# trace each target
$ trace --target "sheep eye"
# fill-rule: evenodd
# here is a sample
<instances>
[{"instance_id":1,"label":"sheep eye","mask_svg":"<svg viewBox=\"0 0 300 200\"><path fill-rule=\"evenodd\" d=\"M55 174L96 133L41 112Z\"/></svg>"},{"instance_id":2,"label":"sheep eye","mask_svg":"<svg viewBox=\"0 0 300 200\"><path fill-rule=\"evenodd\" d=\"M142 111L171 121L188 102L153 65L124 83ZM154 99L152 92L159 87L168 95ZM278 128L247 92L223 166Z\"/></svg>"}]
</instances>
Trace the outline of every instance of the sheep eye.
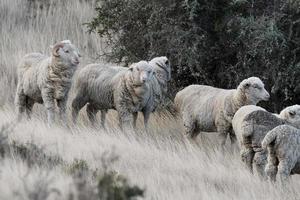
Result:
<instances>
[{"instance_id":1,"label":"sheep eye","mask_svg":"<svg viewBox=\"0 0 300 200\"><path fill-rule=\"evenodd\" d=\"M65 50L65 53L69 53L69 50Z\"/></svg>"},{"instance_id":2,"label":"sheep eye","mask_svg":"<svg viewBox=\"0 0 300 200\"><path fill-rule=\"evenodd\" d=\"M260 89L260 86L256 85L253 85L253 88Z\"/></svg>"}]
</instances>

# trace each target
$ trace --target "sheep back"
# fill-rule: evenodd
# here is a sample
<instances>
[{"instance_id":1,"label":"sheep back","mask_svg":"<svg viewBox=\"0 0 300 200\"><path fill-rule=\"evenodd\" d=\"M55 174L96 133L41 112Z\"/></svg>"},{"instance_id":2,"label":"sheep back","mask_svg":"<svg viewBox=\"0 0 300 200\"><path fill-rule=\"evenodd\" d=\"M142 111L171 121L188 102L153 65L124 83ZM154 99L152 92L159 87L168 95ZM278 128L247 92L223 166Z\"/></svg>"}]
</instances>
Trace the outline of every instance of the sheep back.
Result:
<instances>
[{"instance_id":1,"label":"sheep back","mask_svg":"<svg viewBox=\"0 0 300 200\"><path fill-rule=\"evenodd\" d=\"M32 53L24 56L21 60L18 66L18 80L20 87L22 87L24 94L37 102L41 103L43 102L41 94L41 91L42 87L46 85L46 83L48 76L48 66L49 66L51 62L51 58L44 55L40 53Z\"/></svg>"},{"instance_id":2,"label":"sheep back","mask_svg":"<svg viewBox=\"0 0 300 200\"><path fill-rule=\"evenodd\" d=\"M245 137L251 137L251 139L253 147L261 148L260 147L261 141L262 141L267 132L275 127L284 123L284 121L273 114L258 106L252 105L248 105L240 108L236 113L232 121L232 126L238 141L239 145L243 145L243 143L245 139Z\"/></svg>"},{"instance_id":3,"label":"sheep back","mask_svg":"<svg viewBox=\"0 0 300 200\"><path fill-rule=\"evenodd\" d=\"M146 89L148 93L139 95L141 89L142 91L145 87L149 87L149 84L145 84L141 87L135 87L132 81L129 77L129 72L128 68L124 67L103 65L97 64L91 64L79 71L76 83L76 89L84 92L88 96L89 102L99 110L106 110L110 109L121 110L124 112L137 112L141 110L149 101L151 95L150 94L151 91Z\"/></svg>"},{"instance_id":4,"label":"sheep back","mask_svg":"<svg viewBox=\"0 0 300 200\"><path fill-rule=\"evenodd\" d=\"M203 131L207 131L209 132L216 131L216 121L224 120L225 122L229 119L225 116L227 111L231 112L229 104L227 107L225 105L229 103L232 96L235 90L228 90L216 88L210 86L202 85L191 85L177 93L175 99L175 103L176 109L182 113L182 115L188 114L192 116L192 117L197 123L200 127L199 128ZM225 107L226 107L226 111L224 111Z\"/></svg>"},{"instance_id":5,"label":"sheep back","mask_svg":"<svg viewBox=\"0 0 300 200\"><path fill-rule=\"evenodd\" d=\"M292 126L288 125L280 125L268 132L263 141L262 142L262 146L264 149L269 148L269 152L274 152L276 156L279 160L279 162L283 160L287 161L286 165L287 164L293 166L292 171L291 169L291 174L300 174L300 130Z\"/></svg>"},{"instance_id":6,"label":"sheep back","mask_svg":"<svg viewBox=\"0 0 300 200\"><path fill-rule=\"evenodd\" d=\"M252 146L255 147L259 148L261 147L261 143L267 133L267 132L271 130L277 126L284 124L284 121L271 113L266 111L261 110L257 110L252 112L245 117L242 129L244 129L241 136L246 137L251 136L252 140Z\"/></svg>"},{"instance_id":7,"label":"sheep back","mask_svg":"<svg viewBox=\"0 0 300 200\"><path fill-rule=\"evenodd\" d=\"M113 67L105 65L95 64L91 64L86 66L86 67L79 71L78 76L76 79L76 87L77 91L79 89L84 92L88 96L89 102L96 106L99 110L106 109L115 109L114 98L114 89L117 88L121 79L119 78L126 73L127 68L123 67Z\"/></svg>"}]
</instances>

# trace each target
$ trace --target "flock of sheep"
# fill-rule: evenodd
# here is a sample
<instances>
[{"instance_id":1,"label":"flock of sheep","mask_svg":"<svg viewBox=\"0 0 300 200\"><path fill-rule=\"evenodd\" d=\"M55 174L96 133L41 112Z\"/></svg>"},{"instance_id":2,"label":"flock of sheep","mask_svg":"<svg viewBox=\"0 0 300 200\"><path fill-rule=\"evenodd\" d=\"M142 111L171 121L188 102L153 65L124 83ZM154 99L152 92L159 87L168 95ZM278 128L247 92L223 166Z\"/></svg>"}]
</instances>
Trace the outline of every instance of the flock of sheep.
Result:
<instances>
[{"instance_id":1,"label":"flock of sheep","mask_svg":"<svg viewBox=\"0 0 300 200\"><path fill-rule=\"evenodd\" d=\"M157 57L149 61L141 61L133 64L128 67L112 66L97 64L90 64L78 71L78 76L73 76L78 65L80 55L78 49L68 39L55 44L52 48L52 53L50 57L37 53L28 54L21 60L18 69L18 83L15 102L19 121L25 113L29 118L34 103L42 103L46 107L49 127L54 123L56 104L59 109L59 115L62 121L66 121L66 106L72 82L74 81L75 97L72 101L72 117L75 124L78 113L85 105L88 117L93 125L96 121L95 115L101 110L101 123L104 128L106 112L111 108L118 112L120 127L125 131L135 130L138 112L142 112L146 130L150 114L163 102L168 90L167 85L171 78L171 68L169 60L165 57ZM275 181L277 176L282 181L286 180L292 174L300 174L300 105L295 105L285 108L279 115L271 113L256 105L260 100L268 101L270 94L265 90L263 82L258 77L251 77L242 81L236 89L229 90L216 88L204 85L191 85L178 92L174 100L175 106L183 123L185 135L192 140L201 132L218 132L220 145L224 145L228 136L233 144L237 141L241 151L241 158L252 173L254 167L260 177Z\"/></svg>"}]
</instances>

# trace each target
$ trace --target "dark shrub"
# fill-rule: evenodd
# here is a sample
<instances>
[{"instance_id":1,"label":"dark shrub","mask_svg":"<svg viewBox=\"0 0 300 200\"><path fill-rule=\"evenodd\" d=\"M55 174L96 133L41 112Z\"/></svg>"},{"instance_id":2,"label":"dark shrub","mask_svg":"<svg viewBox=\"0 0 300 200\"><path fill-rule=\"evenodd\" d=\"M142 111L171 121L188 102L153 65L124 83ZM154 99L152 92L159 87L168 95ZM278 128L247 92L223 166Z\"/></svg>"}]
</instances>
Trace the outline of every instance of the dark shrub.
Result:
<instances>
[{"instance_id":1,"label":"dark shrub","mask_svg":"<svg viewBox=\"0 0 300 200\"><path fill-rule=\"evenodd\" d=\"M300 67L300 2L296 0L259 1L233 0L155 0L150 1L142 0L108 0L106 1L99 1L96 7L97 15L91 22L87 24L90 32L97 32L101 37L105 37L111 48L105 54L109 61L130 63L143 59L150 59L155 56L165 55L170 58L173 68L173 95L179 89L192 83L207 84L224 88L235 88L240 81L250 76L258 76L266 83L266 87L273 92L271 100L266 106L277 111L290 104L299 103L300 83L299 75Z\"/></svg>"}]
</instances>

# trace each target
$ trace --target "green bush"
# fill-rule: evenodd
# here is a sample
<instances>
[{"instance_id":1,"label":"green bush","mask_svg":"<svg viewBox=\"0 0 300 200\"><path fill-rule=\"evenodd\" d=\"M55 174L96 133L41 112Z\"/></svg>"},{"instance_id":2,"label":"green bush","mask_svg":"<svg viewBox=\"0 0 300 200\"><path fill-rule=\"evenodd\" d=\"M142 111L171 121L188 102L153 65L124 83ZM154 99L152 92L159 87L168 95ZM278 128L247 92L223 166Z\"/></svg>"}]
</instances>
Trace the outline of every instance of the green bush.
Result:
<instances>
[{"instance_id":1,"label":"green bush","mask_svg":"<svg viewBox=\"0 0 300 200\"><path fill-rule=\"evenodd\" d=\"M113 172L109 172L100 177L98 183L98 191L99 197L100 199L113 200L128 200L133 199L137 197L143 197L144 191L143 189L142 189L137 186L130 186L126 178L117 174Z\"/></svg>"},{"instance_id":2,"label":"green bush","mask_svg":"<svg viewBox=\"0 0 300 200\"><path fill-rule=\"evenodd\" d=\"M143 59L150 59L156 56L165 55L170 58L173 68L173 86L172 95L183 87L193 83L206 84L224 88L235 88L240 81L250 76L259 76L266 84L267 89L272 91L271 101L265 106L277 111L288 105L297 103L300 99L300 81L299 77L300 73L300 23L299 19L300 11L300 0L257 1L241 0L156 0L149 1L143 0L109 0L105 1L99 0L96 7L97 16L87 24L90 32L96 32L102 37L107 38L108 45L111 47L105 54L108 60L115 62L122 62L126 64Z\"/></svg>"},{"instance_id":3,"label":"green bush","mask_svg":"<svg viewBox=\"0 0 300 200\"><path fill-rule=\"evenodd\" d=\"M144 190L137 186L132 186L128 183L128 179L124 176L120 175L111 169L113 163L119 158L112 152L104 152L101 158L101 170L98 169L94 170L90 169L86 161L84 160L75 159L71 164L66 167L66 172L72 176L77 190L78 199L82 200L87 199L94 200L98 199L103 200L129 200L134 199L137 197L143 197L144 193Z\"/></svg>"},{"instance_id":4,"label":"green bush","mask_svg":"<svg viewBox=\"0 0 300 200\"><path fill-rule=\"evenodd\" d=\"M59 169L60 168L68 175L72 177L76 189L76 193L70 193L69 199L87 200L85 199L94 200L132 200L138 197L143 197L145 190L135 185L131 186L125 176L120 175L113 170L113 163L118 160L118 156L115 153L113 148L112 151L105 151L101 157L101 162L99 162L99 169L92 170L86 161L81 159L76 159L71 163L69 164L63 160L59 155L51 155L45 152L43 148L39 147L33 143L27 143L23 144L10 139L9 136L13 131L14 124L7 124L0 127L0 165L3 159L20 159L27 165L29 169L36 169L38 167L49 170L55 168ZM42 178L35 182L36 186L32 189L24 183L24 188L29 199L45 199L52 193L59 193L59 189L50 187L51 182ZM16 195L22 195L22 193L16 192Z\"/></svg>"}]
</instances>

